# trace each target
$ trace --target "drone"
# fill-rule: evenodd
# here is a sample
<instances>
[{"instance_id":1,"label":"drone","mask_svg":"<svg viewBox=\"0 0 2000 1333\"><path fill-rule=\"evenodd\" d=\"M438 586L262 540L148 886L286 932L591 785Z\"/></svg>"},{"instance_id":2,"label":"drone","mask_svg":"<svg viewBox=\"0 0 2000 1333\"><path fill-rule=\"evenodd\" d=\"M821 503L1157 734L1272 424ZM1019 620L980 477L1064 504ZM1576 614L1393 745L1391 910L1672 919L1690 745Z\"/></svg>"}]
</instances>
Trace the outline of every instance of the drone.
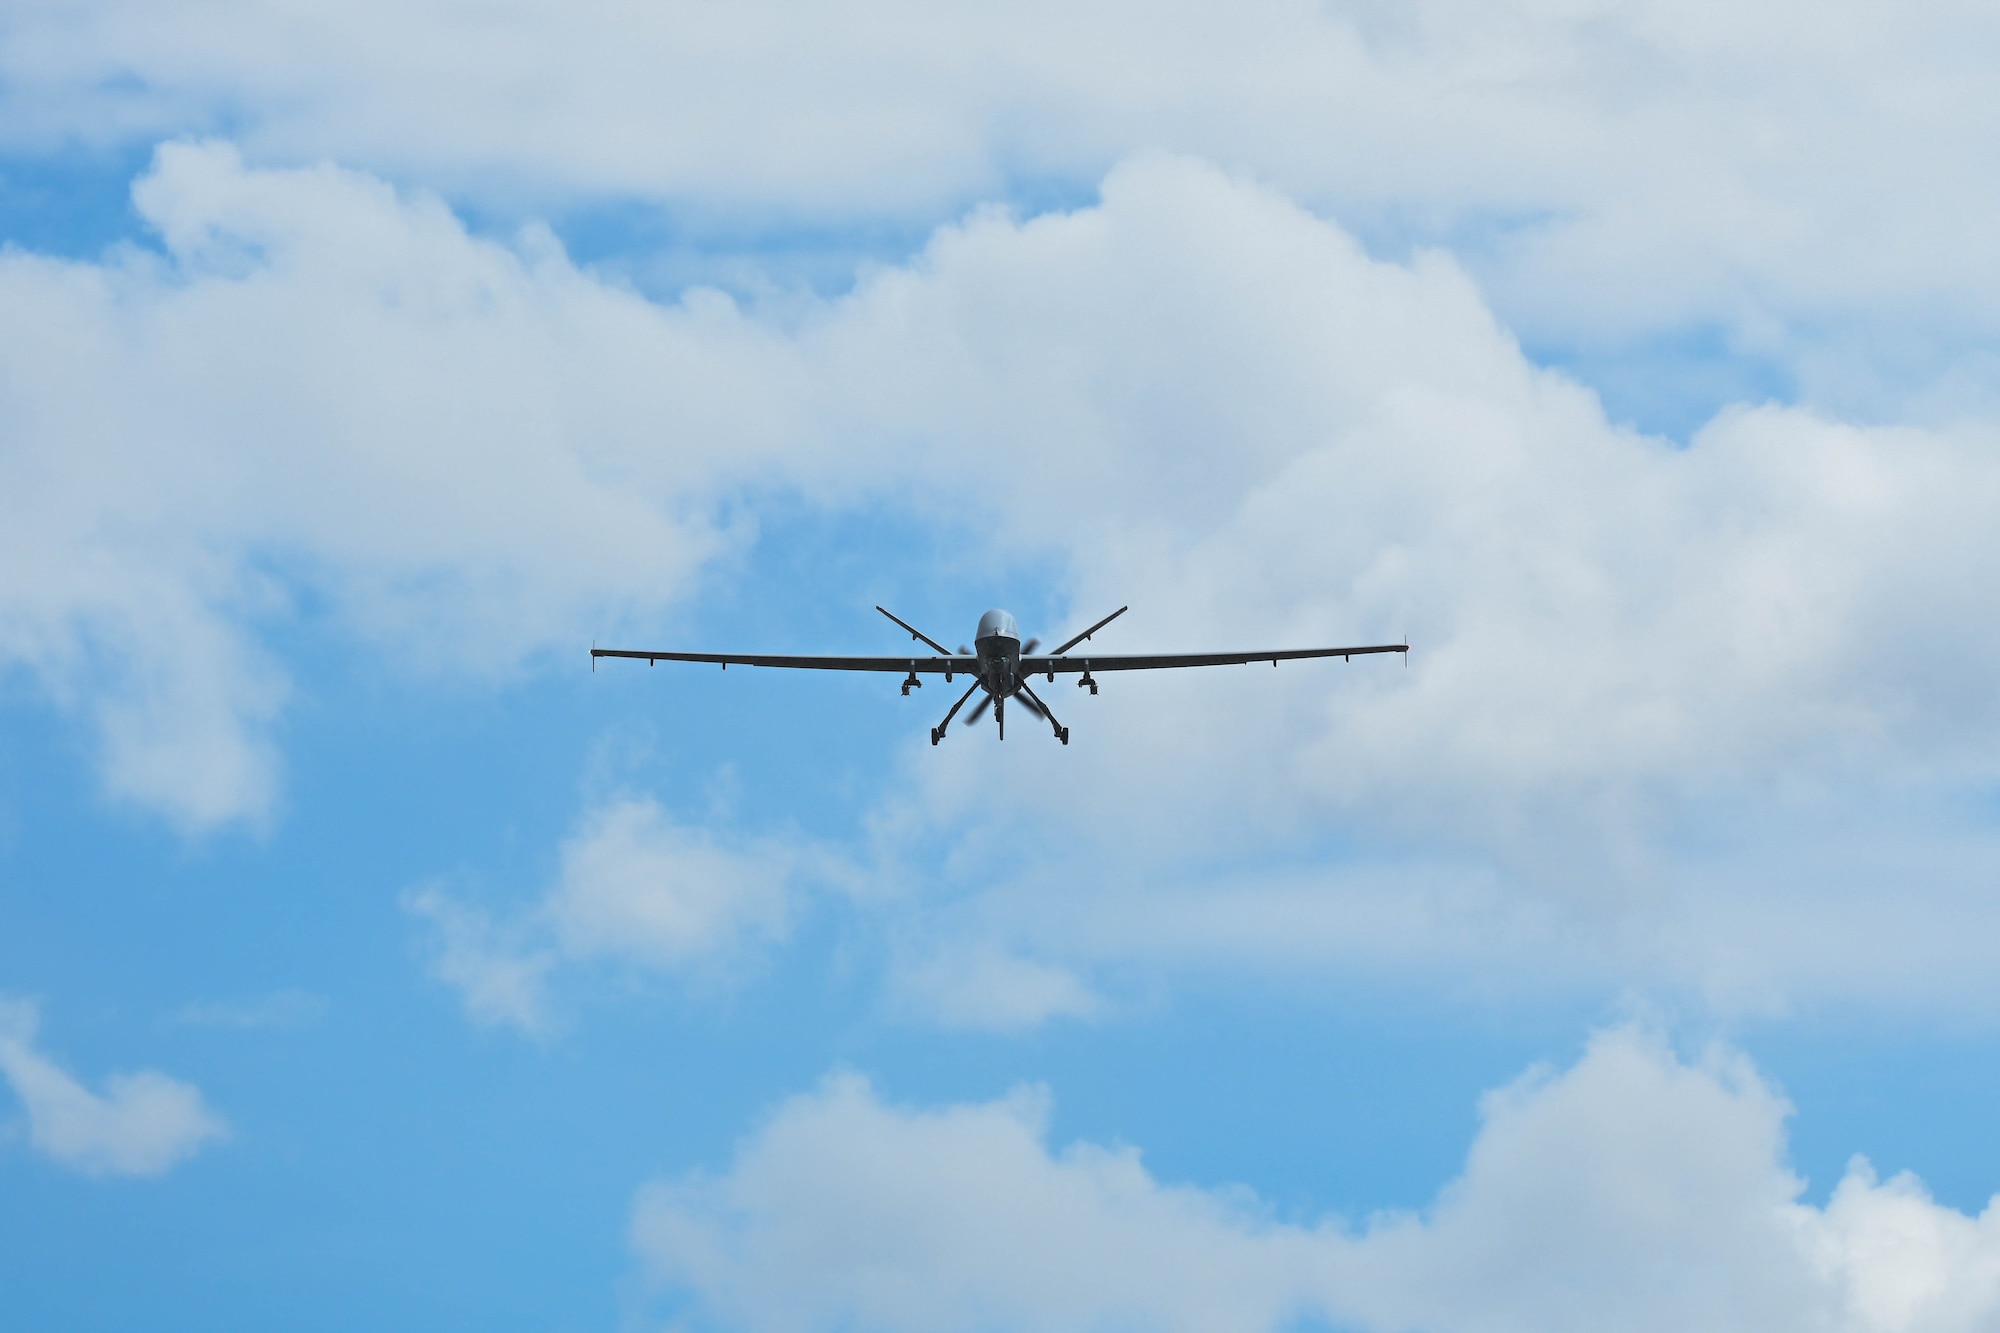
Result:
<instances>
[{"instance_id":1,"label":"drone","mask_svg":"<svg viewBox=\"0 0 2000 1333\"><path fill-rule=\"evenodd\" d=\"M962 646L955 653L879 605L874 608L938 655L934 656L858 656L715 653L591 648L593 671L598 658L644 659L649 664L670 661L796 669L907 673L901 684L903 696L922 686L923 675L942 675L948 685L960 674L973 681L929 735L935 747L972 694L985 692L964 723L975 724L990 706L1003 741L1005 709L1010 698L1052 727L1055 738L1067 746L1070 733L1028 683L1037 676L1052 685L1058 674L1080 674L1076 687L1099 693L1095 673L1271 662L1274 668L1280 661L1410 652L1407 642L1400 644L1214 653L1068 656L1130 608L1122 607L1046 654L1038 654L1039 639L1023 642L1014 616L1004 610L989 610L979 619L972 650Z\"/></svg>"}]
</instances>

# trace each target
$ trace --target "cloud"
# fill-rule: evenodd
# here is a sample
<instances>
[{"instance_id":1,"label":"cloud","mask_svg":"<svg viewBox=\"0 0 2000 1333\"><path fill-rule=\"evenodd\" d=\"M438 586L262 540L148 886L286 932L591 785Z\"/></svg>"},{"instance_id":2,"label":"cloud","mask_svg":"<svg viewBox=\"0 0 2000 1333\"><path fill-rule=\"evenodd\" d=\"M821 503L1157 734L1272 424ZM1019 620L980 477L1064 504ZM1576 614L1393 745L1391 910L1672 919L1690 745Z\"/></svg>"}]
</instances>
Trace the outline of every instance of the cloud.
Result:
<instances>
[{"instance_id":1,"label":"cloud","mask_svg":"<svg viewBox=\"0 0 2000 1333\"><path fill-rule=\"evenodd\" d=\"M421 669L524 671L614 627L656 625L743 536L717 517L733 502L777 489L827 510L889 513L952 525L962 559L1037 559L1061 571L1076 622L1130 602L1107 647L1417 639L1413 660L1131 677L1057 703L1075 744L923 747L870 821L888 912L971 902L962 917L909 922L904 937L1071 974L1163 931L1126 910L1142 887L1198 917L1248 881L1273 950L1337 934L1287 928L1285 901L1392 932L1395 956L1449 958L1453 942L1567 940L1571 958L1635 958L1743 992L1791 987L1780 930L1750 948L1714 936L1731 909L1660 924L1665 889L1712 847L1774 872L1767 920L1796 913L1799 850L1837 834L1893 877L1851 887L1859 924L1892 895L1961 899L1988 856L1976 822L1955 834L1958 857L1912 886L1887 853L1993 777L2000 636L1962 611L2000 576L1993 427L1864 427L1798 408L1732 408L1682 446L1615 427L1576 381L1530 363L1461 266L1437 252L1388 263L1285 195L1188 158L1141 154L1111 171L1095 204L1027 219L979 210L839 298L757 309L703 289L661 305L572 265L543 232L501 243L472 236L439 200L337 168L251 170L227 145L165 147L135 197L168 250L82 263L0 254L0 292L23 317L0 330L1 419L17 446L0 466L0 652L104 729L106 783L192 829L268 815L278 795L272 729L287 686L265 631L314 609L347 642ZM576 872L548 948L659 959L771 930L776 917L713 918L700 899L626 892L623 864L702 862L704 843L605 829L604 874ZM1929 986L1935 950L1973 947L1920 926L1866 975L1869 987ZM1414 906L1384 896L1396 878L1434 884ZM1497 931L1481 939L1454 912L1473 898ZM753 874L727 901L772 903Z\"/></svg>"},{"instance_id":2,"label":"cloud","mask_svg":"<svg viewBox=\"0 0 2000 1333\"><path fill-rule=\"evenodd\" d=\"M185 1005L171 1016L170 1022L184 1026L250 1030L257 1029L292 1029L312 1026L324 1020L331 1004L324 996L298 989L284 989L248 999L229 1001L196 1001Z\"/></svg>"},{"instance_id":3,"label":"cloud","mask_svg":"<svg viewBox=\"0 0 2000 1333\"><path fill-rule=\"evenodd\" d=\"M531 942L530 932L519 926L500 926L487 911L456 899L443 884L430 883L404 895L403 910L430 926L425 943L431 975L457 990L469 1017L484 1025L512 1025L530 1034L545 1033L550 1027L546 989L546 976L556 961L552 952Z\"/></svg>"},{"instance_id":4,"label":"cloud","mask_svg":"<svg viewBox=\"0 0 2000 1333\"><path fill-rule=\"evenodd\" d=\"M97 265L1 251L0 424L10 443L0 474L0 660L30 669L54 698L93 715L103 740L106 788L193 833L274 813L280 768L269 731L290 690L283 668L259 643L262 628L296 618L301 597L325 608L343 631L421 669L446 661L504 677L533 655L587 641L592 626L671 601L725 540L704 507L717 456L692 418L683 439L644 419L648 365L676 364L674 316L575 271L548 241L527 236L520 251L472 239L440 204L337 169L253 174L223 145L168 145L134 191L135 205L168 246L164 258L126 250Z\"/></svg>"},{"instance_id":5,"label":"cloud","mask_svg":"<svg viewBox=\"0 0 2000 1333\"><path fill-rule=\"evenodd\" d=\"M1115 755L1088 749L1076 767L1117 764L1119 781L1038 785L1038 814L1094 822L1104 805L1157 797L1159 832L1237 823L1252 835L1307 801L1500 836L1544 806L1618 815L1816 765L1834 775L1879 761L1931 774L1980 770L1997 714L1982 683L1996 647L1979 627L1950 622L2000 555L1985 534L2000 493L1985 430L1862 429L1792 409L1742 409L1723 414L1686 449L1610 426L1589 392L1528 362L1459 268L1436 254L1404 266L1371 260L1347 234L1275 194L1192 162L1150 156L1116 170L1096 207L1022 222L987 214L940 233L919 262L868 281L799 340L831 418L802 467L837 453L862 471L888 464L945 494L990 496L1002 549L1051 552L1067 564L1077 620L1130 601L1112 641L1125 648L1418 637L1409 672L1384 663L1120 680L1103 699L1059 702L1114 715ZM1871 649L1921 640L1942 650L1921 663ZM1223 786L1240 793L1204 818L1197 808ZM923 446L866 450L859 441L887 436Z\"/></svg>"},{"instance_id":6,"label":"cloud","mask_svg":"<svg viewBox=\"0 0 2000 1333\"><path fill-rule=\"evenodd\" d=\"M532 1034L550 1031L549 977L559 967L617 963L676 974L715 977L760 943L783 937L791 906L791 880L811 857L777 842L724 843L712 834L677 822L652 798L625 795L612 798L586 811L563 846L558 880L534 907L504 921L435 883L405 895L405 910L428 923L432 975L459 990L469 1015L479 1023L512 1025Z\"/></svg>"},{"instance_id":7,"label":"cloud","mask_svg":"<svg viewBox=\"0 0 2000 1333\"><path fill-rule=\"evenodd\" d=\"M198 1088L155 1071L111 1075L102 1094L92 1092L34 1046L39 1020L37 1006L28 1000L0 1000L0 1068L29 1117L29 1141L40 1151L64 1165L90 1175L158 1176L228 1134L228 1126L206 1104Z\"/></svg>"},{"instance_id":8,"label":"cloud","mask_svg":"<svg viewBox=\"0 0 2000 1333\"><path fill-rule=\"evenodd\" d=\"M1148 157L1112 175L1100 206L1025 222L988 214L940 232L923 257L779 327L708 293L660 307L579 273L540 241L512 250L470 237L438 203L341 171L250 172L222 146L169 146L136 195L173 257L78 266L12 254L0 268L28 313L3 354L21 384L62 386L22 404L17 568L79 572L6 590L6 647L54 681L99 633L120 668L98 690L129 750L161 758L111 766L167 810L206 790L194 823L251 805L269 771L250 763L283 691L251 635L300 586L329 600L351 633L422 662L441 640L502 666L585 636L589 622L668 606L720 547L703 513L749 484L784 480L826 503L997 508L996 549L1049 553L1074 565L1080 604L1136 602L1121 635L1164 640L1169 605L1179 634L1419 634L1421 654L1407 679L1367 665L1304 722L1320 753L1303 755L1306 785L1342 802L1446 783L1455 801L1630 799L1633 787L1716 781L1804 758L1880 758L1880 744L1940 748L1993 727L1981 681L1994 645L1943 617L1994 561L1983 533L2000 485L1980 431L1867 430L1776 408L1727 413L1685 451L1611 428L1583 389L1526 363L1460 270L1434 255L1408 267L1372 261L1342 232L1276 195L1187 161ZM1922 632L1938 649L1922 666L1866 651ZM1242 723L1228 702L1176 729L1211 735ZM176 754L213 784L143 779ZM1315 677L1297 670L1270 681L1299 707ZM213 719L185 738L176 718Z\"/></svg>"},{"instance_id":9,"label":"cloud","mask_svg":"<svg viewBox=\"0 0 2000 1333\"><path fill-rule=\"evenodd\" d=\"M566 953L573 957L618 957L670 967L736 948L741 941L774 937L783 931L787 913L788 858L773 848L747 854L720 846L710 833L676 824L654 799L624 796L590 811L563 847L560 882L546 905Z\"/></svg>"},{"instance_id":10,"label":"cloud","mask_svg":"<svg viewBox=\"0 0 2000 1333\"><path fill-rule=\"evenodd\" d=\"M1033 1027L1055 1018L1088 1018L1104 1012L1104 1002L1070 970L1007 952L988 943L949 940L915 952L892 971L890 981L899 1010L915 1020L947 1029L1006 1031Z\"/></svg>"},{"instance_id":11,"label":"cloud","mask_svg":"<svg viewBox=\"0 0 2000 1333\"><path fill-rule=\"evenodd\" d=\"M1671 366L1676 343L1719 341L1722 360L1770 361L1828 399L1895 400L1917 386L1991 404L1975 382L1991 365L2000 283L1980 227L1994 208L1993 92L1982 74L2000 43L1994 18L1942 0L1884 10L1861 3L1743 7L1428 0L1410 5L1034 4L993 7L865 0L807 13L775 2L592 9L523 0L483 11L475 24L448 0L316 10L278 1L211 0L163 11L140 0L28 0L0 20L0 120L17 151L78 142L121 144L231 127L264 163L334 159L513 207L646 199L698 234L752 247L786 228L921 231L984 199L1082 195L1121 158L1157 146L1245 170L1391 241L1450 242L1477 261L1514 325L1592 354L1623 341L1651 349L1640 365Z\"/></svg>"},{"instance_id":12,"label":"cloud","mask_svg":"<svg viewBox=\"0 0 2000 1333\"><path fill-rule=\"evenodd\" d=\"M879 822L919 847L950 838L942 879L975 902L938 930L1067 967L1108 959L1278 957L1438 973L1472 957L1514 980L1644 975L1740 995L1940 995L1935 964L1993 937L1939 924L1975 915L1991 842L1976 820L1944 828L1948 794L1987 782L1997 716L1986 681L2000 645L1962 609L1997 572L1989 519L2000 507L1988 428L1862 428L1791 408L1732 409L1682 447L1614 427L1575 382L1530 365L1457 267L1437 255L1386 265L1284 199L1193 163L1149 157L1114 172L1097 207L1025 222L983 216L938 237L922 262L859 289L829 333L853 348L849 383L869 385L869 345L894 346L912 381L895 408L957 468L996 456L1020 462L985 476L1011 548L1062 551L1077 625L1129 601L1107 649L1417 640L1412 660L1116 678L1098 698L1053 699L1076 743L993 747L964 732L935 753L919 746ZM1981 982L1944 1003L1992 1005ZM1895 855L1928 843L1923 870ZM1951 911L1910 912L1911 894Z\"/></svg>"},{"instance_id":13,"label":"cloud","mask_svg":"<svg viewBox=\"0 0 2000 1333\"><path fill-rule=\"evenodd\" d=\"M1317 1319L1345 1328L1436 1333L1754 1327L1776 1333L1939 1333L1988 1327L2000 1314L2000 1208L1971 1217L1934 1203L1909 1175L1883 1183L1858 1159L1824 1208L1798 1202L1802 1184L1783 1162L1786 1105L1743 1058L1724 1051L1684 1064L1654 1038L1630 1029L1601 1033L1568 1071L1536 1071L1488 1098L1463 1173L1423 1212L1303 1224L1277 1220L1244 1190L1203 1190L1157 1181L1133 1148L1047 1145L1047 1094L1025 1089L997 1102L920 1110L885 1105L862 1079L846 1074L784 1105L742 1146L725 1174L647 1186L635 1202L632 1239L650 1274L719 1325L747 1331L856 1326L884 1329L1282 1328Z\"/></svg>"}]
</instances>

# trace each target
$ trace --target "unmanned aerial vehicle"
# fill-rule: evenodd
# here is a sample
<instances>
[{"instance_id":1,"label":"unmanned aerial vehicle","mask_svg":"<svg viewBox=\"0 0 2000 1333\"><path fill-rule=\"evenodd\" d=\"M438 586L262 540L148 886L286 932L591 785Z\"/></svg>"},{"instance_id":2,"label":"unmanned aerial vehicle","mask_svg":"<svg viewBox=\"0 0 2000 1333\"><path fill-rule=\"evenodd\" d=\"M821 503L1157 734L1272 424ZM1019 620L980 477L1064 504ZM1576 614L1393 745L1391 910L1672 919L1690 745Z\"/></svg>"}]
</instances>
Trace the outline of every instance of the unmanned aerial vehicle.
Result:
<instances>
[{"instance_id":1,"label":"unmanned aerial vehicle","mask_svg":"<svg viewBox=\"0 0 2000 1333\"><path fill-rule=\"evenodd\" d=\"M902 694L922 685L921 675L942 675L947 684L962 674L973 682L929 735L934 746L940 742L955 716L976 691L985 693L967 718L967 725L977 722L990 705L1004 741L1004 711L1010 698L1050 725L1056 738L1066 746L1070 735L1028 683L1039 675L1052 684L1058 674L1080 674L1077 687L1099 692L1094 673L1270 662L1275 667L1279 661L1409 652L1406 644L1210 653L1070 656L1070 652L1130 608L1122 607L1047 654L1038 654L1039 639L1022 641L1014 616L1003 610L989 610L979 620L973 648L952 651L878 605L875 609L936 652L937 656L855 656L716 653L592 648L593 668L597 658L634 658L649 662L673 661L780 668L905 673Z\"/></svg>"}]
</instances>

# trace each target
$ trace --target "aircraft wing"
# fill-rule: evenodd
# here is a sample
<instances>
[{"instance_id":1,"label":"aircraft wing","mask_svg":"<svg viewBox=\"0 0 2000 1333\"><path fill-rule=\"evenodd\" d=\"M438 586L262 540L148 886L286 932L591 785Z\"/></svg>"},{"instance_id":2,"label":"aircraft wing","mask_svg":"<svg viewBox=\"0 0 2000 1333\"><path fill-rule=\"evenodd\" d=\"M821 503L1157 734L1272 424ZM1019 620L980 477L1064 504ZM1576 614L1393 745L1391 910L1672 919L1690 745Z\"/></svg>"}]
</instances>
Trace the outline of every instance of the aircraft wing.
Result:
<instances>
[{"instance_id":1,"label":"aircraft wing","mask_svg":"<svg viewBox=\"0 0 2000 1333\"><path fill-rule=\"evenodd\" d=\"M625 650L592 648L592 658L630 658L654 661L674 661L729 665L800 669L929 674L977 674L980 660L974 655L914 656L867 656L789 655L685 652L657 650Z\"/></svg>"},{"instance_id":2,"label":"aircraft wing","mask_svg":"<svg viewBox=\"0 0 2000 1333\"><path fill-rule=\"evenodd\" d=\"M1388 653L1408 653L1407 644L1215 653L1126 655L1022 656L1019 668L1024 675L1158 669L1256 663L1328 657L1350 658L1354 656Z\"/></svg>"}]
</instances>

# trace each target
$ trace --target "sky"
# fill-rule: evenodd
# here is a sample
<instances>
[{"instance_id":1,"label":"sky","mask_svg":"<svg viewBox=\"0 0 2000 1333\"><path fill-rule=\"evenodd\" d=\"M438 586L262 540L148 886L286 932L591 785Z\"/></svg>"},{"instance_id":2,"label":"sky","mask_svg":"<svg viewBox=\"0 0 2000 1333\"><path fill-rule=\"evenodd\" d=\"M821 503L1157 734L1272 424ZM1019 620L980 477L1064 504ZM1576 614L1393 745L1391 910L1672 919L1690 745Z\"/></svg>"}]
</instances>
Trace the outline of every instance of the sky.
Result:
<instances>
[{"instance_id":1,"label":"sky","mask_svg":"<svg viewBox=\"0 0 2000 1333\"><path fill-rule=\"evenodd\" d=\"M1958 3L1368 0L551 4L548 0L12 0L0 34L0 1323L39 1330L714 1330L1968 1333L2000 1324L2000 632L1988 611L2000 574L2000 11ZM1121 676L1049 696L1068 746L1019 715L927 737L951 698L875 677L590 661L590 647L882 654L908 641L877 604L954 646L995 606L1048 643L1129 605L1098 642L1128 652L1410 642L1410 656Z\"/></svg>"}]
</instances>

